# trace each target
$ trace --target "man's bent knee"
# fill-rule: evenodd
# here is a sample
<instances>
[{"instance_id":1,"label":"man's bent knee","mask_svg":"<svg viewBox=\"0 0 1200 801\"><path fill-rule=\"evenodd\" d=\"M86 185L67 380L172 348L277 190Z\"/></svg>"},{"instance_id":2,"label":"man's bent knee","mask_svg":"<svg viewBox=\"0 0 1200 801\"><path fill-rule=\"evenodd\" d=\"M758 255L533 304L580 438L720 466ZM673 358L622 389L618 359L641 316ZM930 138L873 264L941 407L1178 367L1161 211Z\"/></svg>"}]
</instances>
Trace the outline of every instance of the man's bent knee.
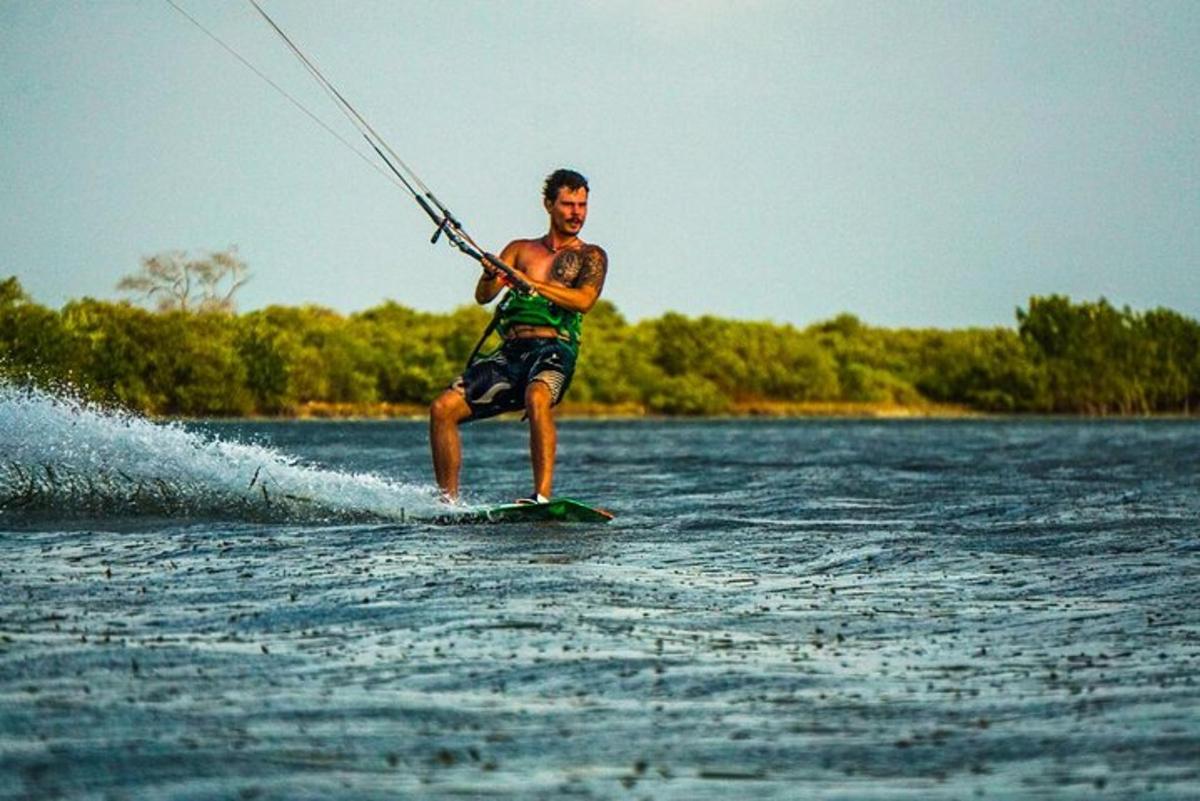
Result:
<instances>
[{"instance_id":1,"label":"man's bent knee","mask_svg":"<svg viewBox=\"0 0 1200 801\"><path fill-rule=\"evenodd\" d=\"M430 415L432 419L441 421L460 422L470 416L471 412L464 396L456 390L447 389L430 404Z\"/></svg>"}]
</instances>

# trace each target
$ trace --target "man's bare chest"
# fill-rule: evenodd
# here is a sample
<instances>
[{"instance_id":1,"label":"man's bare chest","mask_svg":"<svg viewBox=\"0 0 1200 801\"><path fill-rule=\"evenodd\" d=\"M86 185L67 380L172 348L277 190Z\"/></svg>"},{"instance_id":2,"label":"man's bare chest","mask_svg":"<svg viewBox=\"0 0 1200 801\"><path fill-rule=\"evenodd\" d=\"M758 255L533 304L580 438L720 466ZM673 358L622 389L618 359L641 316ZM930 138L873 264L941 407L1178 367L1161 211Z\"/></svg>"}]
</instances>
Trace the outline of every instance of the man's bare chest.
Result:
<instances>
[{"instance_id":1,"label":"man's bare chest","mask_svg":"<svg viewBox=\"0 0 1200 801\"><path fill-rule=\"evenodd\" d=\"M576 287L584 267L584 250L564 250L553 253L538 254L522 260L521 270L535 280L553 283L566 287Z\"/></svg>"}]
</instances>

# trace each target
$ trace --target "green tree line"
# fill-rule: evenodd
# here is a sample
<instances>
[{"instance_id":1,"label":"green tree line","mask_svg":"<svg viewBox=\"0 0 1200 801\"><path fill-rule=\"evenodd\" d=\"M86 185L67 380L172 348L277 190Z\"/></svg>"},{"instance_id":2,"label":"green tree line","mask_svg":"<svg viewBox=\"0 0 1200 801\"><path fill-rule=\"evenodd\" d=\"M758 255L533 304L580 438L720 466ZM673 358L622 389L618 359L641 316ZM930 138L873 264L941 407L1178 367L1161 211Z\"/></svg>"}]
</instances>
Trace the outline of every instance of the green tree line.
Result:
<instances>
[{"instance_id":1,"label":"green tree line","mask_svg":"<svg viewBox=\"0 0 1200 801\"><path fill-rule=\"evenodd\" d=\"M988 412L1111 414L1190 413L1200 400L1200 323L1168 309L1137 312L1100 301L1075 303L1063 296L1033 297L1026 308L1017 310L1015 328L893 329L869 326L848 313L806 328L675 314L629 323L611 302L601 301L586 318L583 352L569 398L575 403L620 406L660 414L718 414L773 403L957 404ZM154 415L287 415L307 404L425 404L460 371L488 317L488 310L468 306L446 314L421 313L390 301L348 316L320 306L275 306L240 314L218 309L150 311L134 304L83 298L54 311L33 301L14 277L0 283L0 378L11 384L68 385L85 397Z\"/></svg>"}]
</instances>

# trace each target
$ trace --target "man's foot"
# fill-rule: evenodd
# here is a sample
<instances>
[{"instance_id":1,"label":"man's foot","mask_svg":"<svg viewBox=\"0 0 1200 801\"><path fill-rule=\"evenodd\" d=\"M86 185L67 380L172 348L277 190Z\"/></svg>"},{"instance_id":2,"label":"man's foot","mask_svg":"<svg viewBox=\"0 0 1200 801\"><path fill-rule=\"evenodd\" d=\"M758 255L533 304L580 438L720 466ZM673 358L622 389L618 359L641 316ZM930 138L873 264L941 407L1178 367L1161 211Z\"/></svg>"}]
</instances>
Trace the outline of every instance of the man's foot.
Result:
<instances>
[{"instance_id":1,"label":"man's foot","mask_svg":"<svg viewBox=\"0 0 1200 801\"><path fill-rule=\"evenodd\" d=\"M444 505L453 505L457 504L457 497L444 490L440 490L438 493L437 500Z\"/></svg>"},{"instance_id":2,"label":"man's foot","mask_svg":"<svg viewBox=\"0 0 1200 801\"><path fill-rule=\"evenodd\" d=\"M543 504L551 502L549 498L539 493L535 493L529 497L519 498L514 502L522 505L527 504Z\"/></svg>"}]
</instances>

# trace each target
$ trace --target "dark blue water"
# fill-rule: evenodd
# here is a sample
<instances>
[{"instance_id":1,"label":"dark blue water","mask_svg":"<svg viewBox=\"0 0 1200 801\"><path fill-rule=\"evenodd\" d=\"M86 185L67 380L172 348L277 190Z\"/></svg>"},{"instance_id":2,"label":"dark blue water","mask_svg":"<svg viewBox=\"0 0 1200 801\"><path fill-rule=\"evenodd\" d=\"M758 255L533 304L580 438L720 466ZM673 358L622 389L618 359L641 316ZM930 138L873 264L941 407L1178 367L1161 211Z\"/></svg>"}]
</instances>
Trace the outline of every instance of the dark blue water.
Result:
<instances>
[{"instance_id":1,"label":"dark blue water","mask_svg":"<svg viewBox=\"0 0 1200 801\"><path fill-rule=\"evenodd\" d=\"M1190 422L983 421L567 422L561 426L558 492L604 504L619 516L607 526L436 526L387 520L432 504L424 423L208 424L171 429L29 399L8 404L0 421L6 467L0 533L0 798L192 799L419 798L885 799L1032 798L1200 798L1200 462L1200 425ZM467 428L465 480L472 501L508 500L530 489L524 428L515 421Z\"/></svg>"}]
</instances>

